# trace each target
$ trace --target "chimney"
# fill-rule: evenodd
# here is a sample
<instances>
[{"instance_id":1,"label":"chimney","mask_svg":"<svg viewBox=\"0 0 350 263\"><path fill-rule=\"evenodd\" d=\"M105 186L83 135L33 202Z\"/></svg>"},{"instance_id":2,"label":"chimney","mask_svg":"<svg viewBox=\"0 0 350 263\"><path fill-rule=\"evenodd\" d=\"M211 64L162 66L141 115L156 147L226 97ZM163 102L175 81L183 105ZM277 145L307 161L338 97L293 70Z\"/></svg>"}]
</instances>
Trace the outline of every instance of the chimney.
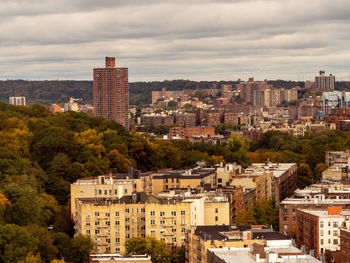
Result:
<instances>
[{"instance_id":1,"label":"chimney","mask_svg":"<svg viewBox=\"0 0 350 263\"><path fill-rule=\"evenodd\" d=\"M106 57L105 59L106 67L115 67L115 57Z\"/></svg>"}]
</instances>

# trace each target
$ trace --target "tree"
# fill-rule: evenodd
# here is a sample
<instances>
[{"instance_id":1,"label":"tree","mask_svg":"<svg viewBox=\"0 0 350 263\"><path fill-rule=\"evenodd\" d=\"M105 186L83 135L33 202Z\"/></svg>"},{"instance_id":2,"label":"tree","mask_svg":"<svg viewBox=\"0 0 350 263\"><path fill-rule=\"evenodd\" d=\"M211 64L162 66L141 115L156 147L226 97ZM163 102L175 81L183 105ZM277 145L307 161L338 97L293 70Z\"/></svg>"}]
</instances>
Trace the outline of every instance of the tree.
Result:
<instances>
[{"instance_id":1,"label":"tree","mask_svg":"<svg viewBox=\"0 0 350 263\"><path fill-rule=\"evenodd\" d=\"M25 259L28 254L29 253L36 249L37 245L37 240L21 227L13 224L9 224L5 225L0 225L0 262L17 262Z\"/></svg>"},{"instance_id":2,"label":"tree","mask_svg":"<svg viewBox=\"0 0 350 263\"><path fill-rule=\"evenodd\" d=\"M54 259L56 258L56 254L58 253L58 249L53 244L53 240L54 242L52 235L48 232L47 228L38 226L39 225L29 225L24 228L27 230L28 234L29 233L38 240L37 247L33 252L37 253L35 254L40 254L41 257L44 262L49 262Z\"/></svg>"},{"instance_id":3,"label":"tree","mask_svg":"<svg viewBox=\"0 0 350 263\"><path fill-rule=\"evenodd\" d=\"M313 183L313 178L311 169L310 169L308 164L302 163L298 165L297 174L297 187L300 189L302 189L308 186Z\"/></svg>"},{"instance_id":4,"label":"tree","mask_svg":"<svg viewBox=\"0 0 350 263\"><path fill-rule=\"evenodd\" d=\"M83 235L79 234L78 236L74 237L71 241L71 247L70 256L68 257L69 261L69 262L78 263L88 263L89 261L89 256L93 249L94 249L95 245L90 236L86 235Z\"/></svg>"},{"instance_id":5,"label":"tree","mask_svg":"<svg viewBox=\"0 0 350 263\"><path fill-rule=\"evenodd\" d=\"M26 256L25 260L18 261L18 263L41 263L42 261L42 260L39 254L35 255L34 256L32 252L29 252Z\"/></svg>"},{"instance_id":6,"label":"tree","mask_svg":"<svg viewBox=\"0 0 350 263\"><path fill-rule=\"evenodd\" d=\"M158 240L156 238L152 237L140 238L142 237L135 237L128 239L125 243L126 253L130 255L131 254L146 254L151 256L151 259L153 263L166 263L170 262L171 256L170 257L171 253L170 250L164 241Z\"/></svg>"},{"instance_id":7,"label":"tree","mask_svg":"<svg viewBox=\"0 0 350 263\"><path fill-rule=\"evenodd\" d=\"M120 152L116 149L112 149L108 154L107 157L110 163L110 167L112 171L112 172L121 173L125 173L129 170L127 169L132 166L132 164L130 160L123 155L119 153Z\"/></svg>"},{"instance_id":8,"label":"tree","mask_svg":"<svg viewBox=\"0 0 350 263\"><path fill-rule=\"evenodd\" d=\"M181 248L176 248L171 251L171 258L170 262L173 263L184 263L185 261L185 248L183 247L179 247Z\"/></svg>"}]
</instances>

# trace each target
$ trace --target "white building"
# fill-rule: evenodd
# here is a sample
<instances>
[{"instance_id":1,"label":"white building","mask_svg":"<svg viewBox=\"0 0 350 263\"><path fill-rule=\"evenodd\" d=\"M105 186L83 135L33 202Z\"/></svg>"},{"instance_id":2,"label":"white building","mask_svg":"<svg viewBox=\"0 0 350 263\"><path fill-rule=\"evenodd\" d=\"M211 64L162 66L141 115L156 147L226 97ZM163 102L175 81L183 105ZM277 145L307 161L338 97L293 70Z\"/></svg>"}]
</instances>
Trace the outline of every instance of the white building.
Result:
<instances>
[{"instance_id":1,"label":"white building","mask_svg":"<svg viewBox=\"0 0 350 263\"><path fill-rule=\"evenodd\" d=\"M26 105L26 98L24 97L9 97L9 104L15 105L19 105L24 106Z\"/></svg>"}]
</instances>

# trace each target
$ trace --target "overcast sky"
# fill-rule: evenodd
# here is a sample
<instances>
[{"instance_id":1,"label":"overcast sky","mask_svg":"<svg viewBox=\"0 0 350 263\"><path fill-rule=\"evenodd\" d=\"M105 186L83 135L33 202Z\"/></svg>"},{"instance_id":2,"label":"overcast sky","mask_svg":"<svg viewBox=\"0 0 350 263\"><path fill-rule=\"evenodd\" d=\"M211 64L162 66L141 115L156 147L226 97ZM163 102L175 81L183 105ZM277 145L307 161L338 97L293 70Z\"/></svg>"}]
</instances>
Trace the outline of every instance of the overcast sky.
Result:
<instances>
[{"instance_id":1,"label":"overcast sky","mask_svg":"<svg viewBox=\"0 0 350 263\"><path fill-rule=\"evenodd\" d=\"M250 75L258 79L311 79L322 69L335 75L337 80L350 80L350 0L205 0L14 0L0 0L0 79L82 79L91 80L93 67L104 67L104 56L117 56L117 66L129 68L129 81L169 80L174 79L209 80L235 80L239 78L246 80Z\"/></svg>"}]
</instances>

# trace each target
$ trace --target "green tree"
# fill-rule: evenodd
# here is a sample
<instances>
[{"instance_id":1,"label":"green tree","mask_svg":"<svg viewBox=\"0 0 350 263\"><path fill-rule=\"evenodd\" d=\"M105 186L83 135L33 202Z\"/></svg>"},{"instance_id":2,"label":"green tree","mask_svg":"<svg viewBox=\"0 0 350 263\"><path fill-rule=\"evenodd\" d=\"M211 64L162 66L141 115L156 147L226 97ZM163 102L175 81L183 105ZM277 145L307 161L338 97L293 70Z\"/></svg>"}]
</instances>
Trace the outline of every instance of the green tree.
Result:
<instances>
[{"instance_id":1,"label":"green tree","mask_svg":"<svg viewBox=\"0 0 350 263\"><path fill-rule=\"evenodd\" d=\"M13 224L8 224L6 225L0 225L0 262L17 262L25 259L28 253L34 251L37 247L37 240L21 227Z\"/></svg>"},{"instance_id":2,"label":"green tree","mask_svg":"<svg viewBox=\"0 0 350 263\"><path fill-rule=\"evenodd\" d=\"M95 245L90 236L86 236L80 234L72 239L71 242L71 246L70 255L68 258L70 262L77 263L88 263L89 261L89 257L90 253L94 250Z\"/></svg>"},{"instance_id":3,"label":"green tree","mask_svg":"<svg viewBox=\"0 0 350 263\"><path fill-rule=\"evenodd\" d=\"M131 254L146 254L151 256L151 259L153 263L166 263L170 262L171 258L171 252L167 245L166 245L164 241L158 240L156 238L152 237L140 238L142 237L135 237L128 239L125 243L126 253L130 255Z\"/></svg>"},{"instance_id":4,"label":"green tree","mask_svg":"<svg viewBox=\"0 0 350 263\"><path fill-rule=\"evenodd\" d=\"M313 178L312 171L309 166L308 164L302 163L298 165L297 174L297 187L300 189L302 189L308 186L313 183Z\"/></svg>"},{"instance_id":5,"label":"green tree","mask_svg":"<svg viewBox=\"0 0 350 263\"><path fill-rule=\"evenodd\" d=\"M328 167L329 166L325 163L318 163L314 169L314 181L317 182L322 178L322 174Z\"/></svg>"}]
</instances>

